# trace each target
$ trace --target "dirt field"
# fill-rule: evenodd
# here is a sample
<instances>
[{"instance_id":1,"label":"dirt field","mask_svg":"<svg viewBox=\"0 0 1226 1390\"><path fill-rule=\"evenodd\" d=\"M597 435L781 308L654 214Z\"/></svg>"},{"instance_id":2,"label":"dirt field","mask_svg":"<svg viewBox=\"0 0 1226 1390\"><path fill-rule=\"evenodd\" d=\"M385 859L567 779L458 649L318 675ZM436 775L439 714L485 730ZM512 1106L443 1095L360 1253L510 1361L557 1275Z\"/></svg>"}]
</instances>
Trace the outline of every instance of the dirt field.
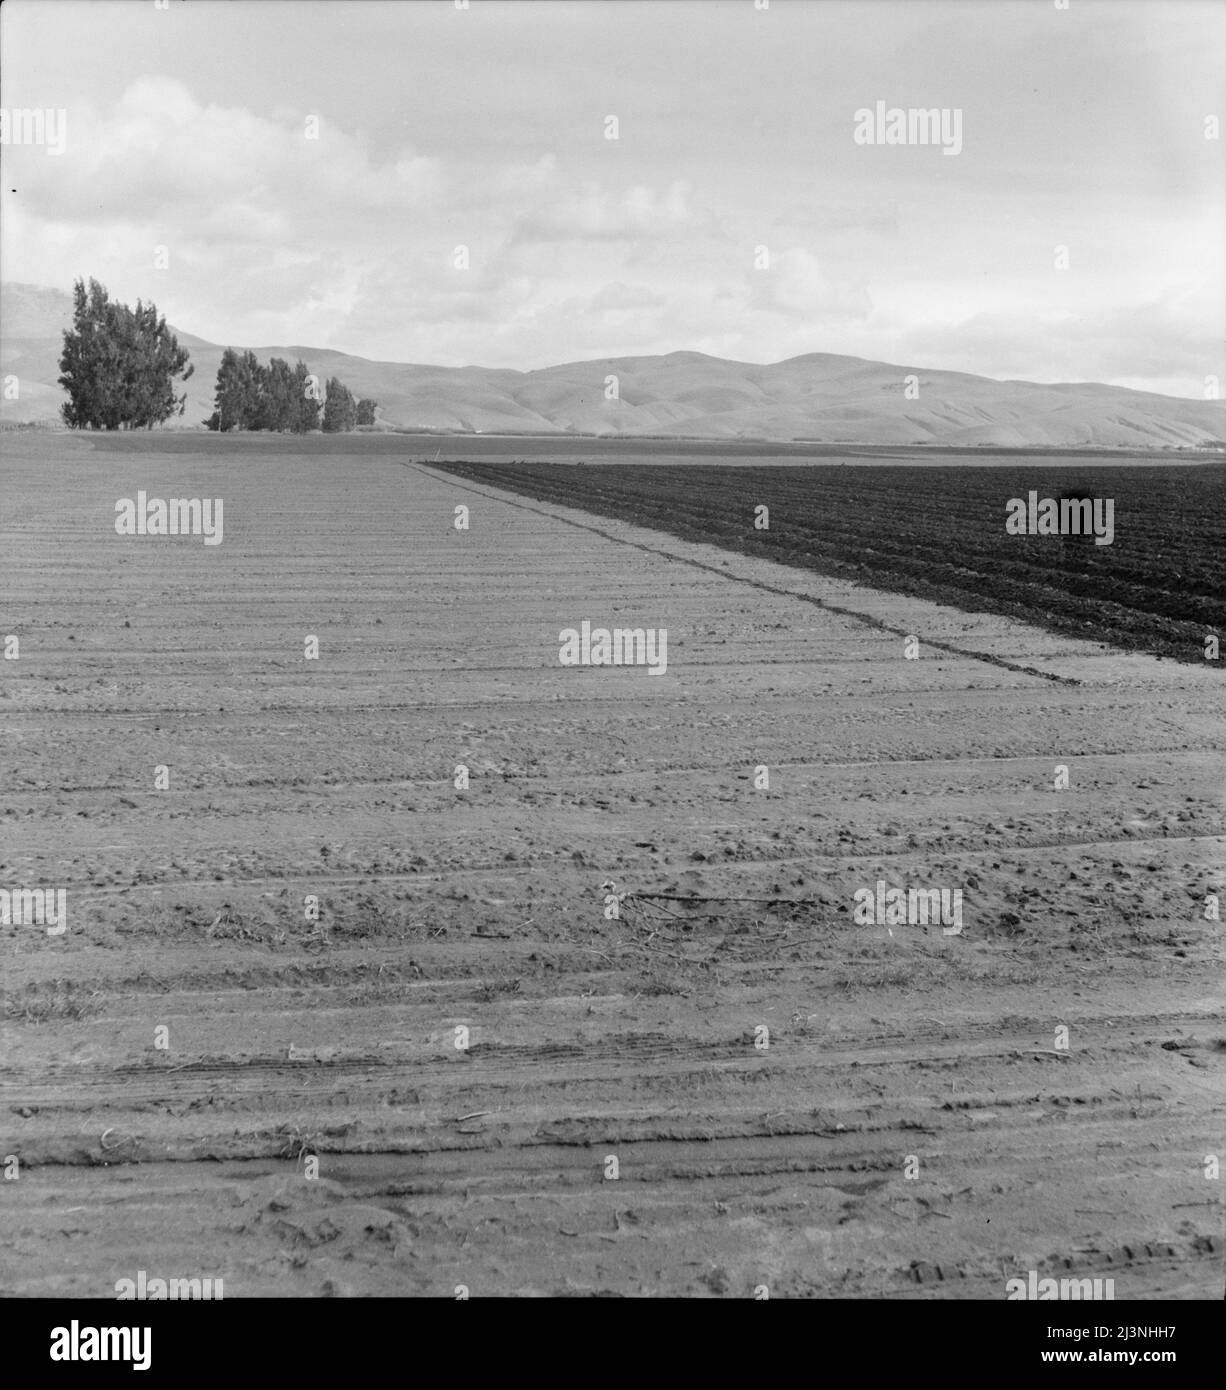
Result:
<instances>
[{"instance_id":1,"label":"dirt field","mask_svg":"<svg viewBox=\"0 0 1226 1390\"><path fill-rule=\"evenodd\" d=\"M1205 895L1225 890L1222 685L1212 672L1049 635L999 617L975 617L473 486L390 455L276 454L97 451L77 437L4 437L0 634L20 636L20 659L0 662L4 796L0 887L65 887L69 930L0 926L4 1003L0 1156L17 1155L20 1177L0 1183L0 1294L113 1295L123 1277L224 1277L226 1298L262 1294L620 1294L1003 1298L1010 1276L1110 1277L1117 1298L1222 1296L1222 1181L1206 1180L1206 1156L1225 1155L1222 924L1204 919ZM559 665L558 633L582 622L668 628L668 673ZM963 888L965 930L855 924L852 894L879 881ZM224 497L224 542L115 535L115 500L148 495ZM919 636L920 660L905 660L902 641L858 613ZM626 893L617 921L604 916L607 893Z\"/></svg>"},{"instance_id":2,"label":"dirt field","mask_svg":"<svg viewBox=\"0 0 1226 1390\"><path fill-rule=\"evenodd\" d=\"M1226 635L1226 466L1207 464L1100 464L1091 470L1015 459L1012 469L965 460L946 466L804 461L784 466L642 462L594 468L556 462L455 462L439 465L449 476L646 527L679 538L971 612L992 613L1066 635L1205 667L1205 634ZM1011 493L1023 507L1027 497L1096 499L1098 533L1063 536L1008 534L1004 518ZM1219 659L1206 668L1224 674Z\"/></svg>"}]
</instances>

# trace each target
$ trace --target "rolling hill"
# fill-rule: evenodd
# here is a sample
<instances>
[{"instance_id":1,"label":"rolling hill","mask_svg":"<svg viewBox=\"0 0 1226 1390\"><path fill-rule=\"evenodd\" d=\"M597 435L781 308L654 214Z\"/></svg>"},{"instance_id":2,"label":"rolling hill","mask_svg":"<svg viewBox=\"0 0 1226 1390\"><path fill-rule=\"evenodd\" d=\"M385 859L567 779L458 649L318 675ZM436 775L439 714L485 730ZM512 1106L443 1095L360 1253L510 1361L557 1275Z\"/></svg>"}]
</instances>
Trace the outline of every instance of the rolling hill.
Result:
<instances>
[{"instance_id":1,"label":"rolling hill","mask_svg":"<svg viewBox=\"0 0 1226 1390\"><path fill-rule=\"evenodd\" d=\"M1091 383L1042 385L815 352L770 365L736 362L695 352L574 362L532 371L473 367L453 368L372 360L302 344L254 347L259 358L302 358L321 379L336 375L357 395L377 399L383 426L451 432L611 434L946 446L1160 448L1195 447L1226 439L1226 403L1170 397ZM67 292L8 282L0 287L0 374L19 378L19 400L0 400L0 423L57 422L64 393L56 383L62 331L71 320L71 299ZM195 367L181 428L198 428L209 413L222 347L175 328ZM918 399L905 399L904 378L918 377ZM617 400L605 399L608 377L617 377Z\"/></svg>"}]
</instances>

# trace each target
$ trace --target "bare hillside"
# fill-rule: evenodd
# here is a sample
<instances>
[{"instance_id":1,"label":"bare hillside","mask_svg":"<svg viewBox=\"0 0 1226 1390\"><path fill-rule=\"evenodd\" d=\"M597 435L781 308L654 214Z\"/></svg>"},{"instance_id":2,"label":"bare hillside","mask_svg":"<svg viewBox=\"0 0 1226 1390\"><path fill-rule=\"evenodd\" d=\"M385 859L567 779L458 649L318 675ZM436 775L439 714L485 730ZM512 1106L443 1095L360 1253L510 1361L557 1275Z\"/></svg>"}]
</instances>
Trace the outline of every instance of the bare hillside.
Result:
<instances>
[{"instance_id":1,"label":"bare hillside","mask_svg":"<svg viewBox=\"0 0 1226 1390\"><path fill-rule=\"evenodd\" d=\"M567 363L534 371L377 362L318 347L273 344L254 348L259 357L301 358L321 377L337 376L357 394L378 400L380 421L393 426L453 431L646 435L963 446L1147 448L1195 447L1226 438L1226 407L1219 403L1163 396L1090 383L1041 385L830 354L810 354L771 364L737 362L692 352ZM55 421L64 394L56 384L62 329L70 322L71 298L64 292L8 283L3 288L0 369L19 378L20 398L0 405L2 421ZM222 347L175 329L195 364L183 427L198 427L209 414Z\"/></svg>"}]
</instances>

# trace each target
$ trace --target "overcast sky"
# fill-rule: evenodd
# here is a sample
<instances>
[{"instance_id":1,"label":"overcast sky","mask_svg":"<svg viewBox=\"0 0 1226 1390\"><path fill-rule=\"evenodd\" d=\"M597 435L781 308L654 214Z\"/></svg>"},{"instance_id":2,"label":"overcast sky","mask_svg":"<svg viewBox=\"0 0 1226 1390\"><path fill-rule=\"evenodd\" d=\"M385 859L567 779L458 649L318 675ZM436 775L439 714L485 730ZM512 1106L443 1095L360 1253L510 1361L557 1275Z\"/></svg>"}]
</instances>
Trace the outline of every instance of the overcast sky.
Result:
<instances>
[{"instance_id":1,"label":"overcast sky","mask_svg":"<svg viewBox=\"0 0 1226 1390\"><path fill-rule=\"evenodd\" d=\"M120 299L151 298L176 326L222 344L311 345L393 360L531 368L572 359L692 350L765 363L816 350L1032 380L1098 380L1201 398L1206 375L1226 376L1226 141L1206 139L1206 116L1226 117L1226 6L1211 0L954 0L772 0L765 11L746 0L473 0L466 11L449 0L168 0L9 0L0 9L3 106L67 111L66 151L4 147L0 275L68 290L75 275L96 276ZM855 111L885 106L960 109L962 149L856 143ZM154 246L167 247L170 267L155 270Z\"/></svg>"}]
</instances>

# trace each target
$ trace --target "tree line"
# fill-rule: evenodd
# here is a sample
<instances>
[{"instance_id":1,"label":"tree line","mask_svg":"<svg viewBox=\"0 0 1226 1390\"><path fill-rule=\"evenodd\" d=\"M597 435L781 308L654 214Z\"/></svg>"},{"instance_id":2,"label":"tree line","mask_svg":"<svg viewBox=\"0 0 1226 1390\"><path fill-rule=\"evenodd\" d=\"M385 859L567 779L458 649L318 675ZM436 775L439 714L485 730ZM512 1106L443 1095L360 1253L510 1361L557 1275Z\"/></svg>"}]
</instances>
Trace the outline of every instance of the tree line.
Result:
<instances>
[{"instance_id":1,"label":"tree line","mask_svg":"<svg viewBox=\"0 0 1226 1390\"><path fill-rule=\"evenodd\" d=\"M306 432L317 429L330 433L346 431L375 422L376 401L368 399L356 400L350 389L333 376L321 393L319 382L300 359L292 368L286 360L272 357L267 365L260 363L253 352L225 348L218 373L213 414L204 422L210 430L227 431L231 429Z\"/></svg>"},{"instance_id":2,"label":"tree line","mask_svg":"<svg viewBox=\"0 0 1226 1390\"><path fill-rule=\"evenodd\" d=\"M186 411L186 393L176 395L176 383L189 380L195 369L153 304L146 306L138 299L135 310L110 299L105 288L91 277L88 288L80 278L74 284L73 327L65 330L59 381L70 397L60 410L68 427L108 430L150 428ZM336 377L331 377L321 392L319 381L300 359L294 366L277 357L262 365L253 352L225 348L218 371L212 415L203 424L214 431L248 430L340 432L375 423L376 401L358 398Z\"/></svg>"}]
</instances>

